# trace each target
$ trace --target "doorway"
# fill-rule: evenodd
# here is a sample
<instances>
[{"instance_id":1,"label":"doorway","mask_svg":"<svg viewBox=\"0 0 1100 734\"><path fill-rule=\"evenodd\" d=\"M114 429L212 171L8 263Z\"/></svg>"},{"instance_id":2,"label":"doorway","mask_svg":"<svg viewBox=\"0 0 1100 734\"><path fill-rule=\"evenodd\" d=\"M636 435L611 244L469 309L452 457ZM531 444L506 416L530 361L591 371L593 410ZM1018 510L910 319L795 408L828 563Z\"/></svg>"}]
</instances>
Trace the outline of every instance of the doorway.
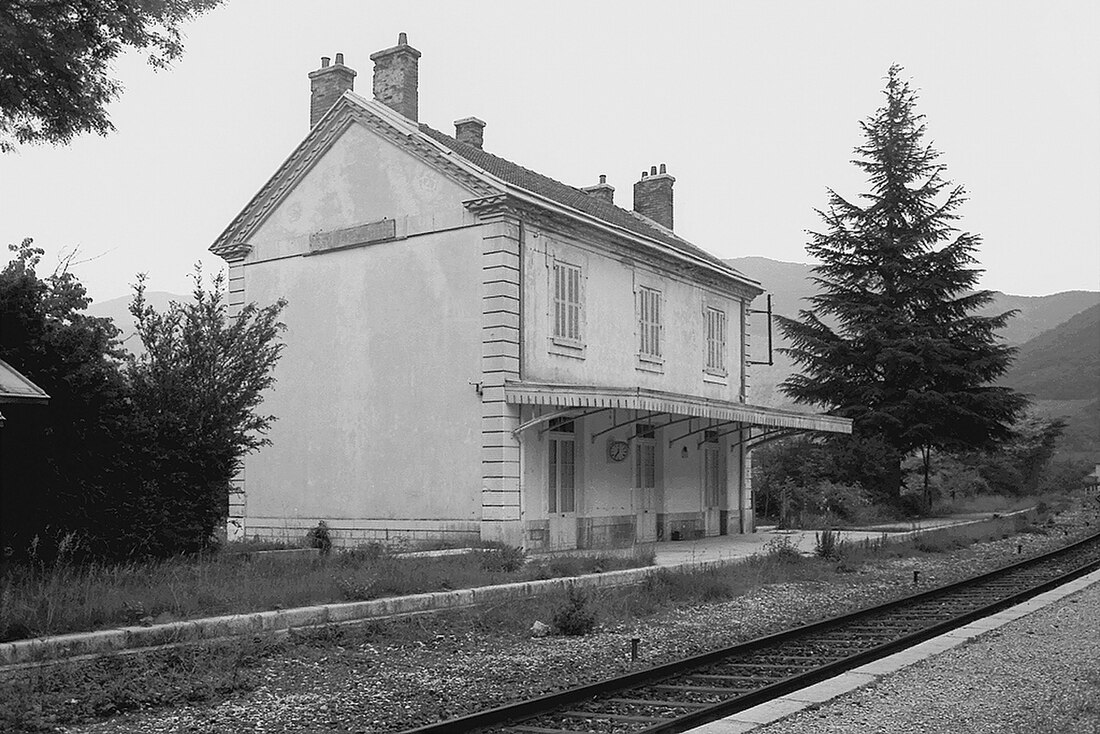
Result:
<instances>
[{"instance_id":1,"label":"doorway","mask_svg":"<svg viewBox=\"0 0 1100 734\"><path fill-rule=\"evenodd\" d=\"M553 422L550 427L548 445L548 534L549 545L552 550L577 548L576 491L576 447L574 421Z\"/></svg>"},{"instance_id":2,"label":"doorway","mask_svg":"<svg viewBox=\"0 0 1100 734\"><path fill-rule=\"evenodd\" d=\"M636 427L635 449L634 486L632 492L632 503L636 519L635 534L636 542L652 542L657 540L657 514L655 504L657 471L655 430L652 425L641 424Z\"/></svg>"},{"instance_id":3,"label":"doorway","mask_svg":"<svg viewBox=\"0 0 1100 734\"><path fill-rule=\"evenodd\" d=\"M725 466L716 431L706 431L703 455L703 501L705 534L708 536L723 534L722 519L727 505L726 498L726 485Z\"/></svg>"}]
</instances>

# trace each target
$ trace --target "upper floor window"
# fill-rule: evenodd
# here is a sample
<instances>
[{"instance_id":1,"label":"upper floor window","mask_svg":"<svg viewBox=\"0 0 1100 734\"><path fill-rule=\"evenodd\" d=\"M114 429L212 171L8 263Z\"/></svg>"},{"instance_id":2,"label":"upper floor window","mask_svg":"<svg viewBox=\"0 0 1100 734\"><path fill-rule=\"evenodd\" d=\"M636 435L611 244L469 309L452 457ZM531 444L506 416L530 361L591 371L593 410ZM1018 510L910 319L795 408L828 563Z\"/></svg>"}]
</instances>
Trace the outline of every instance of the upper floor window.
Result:
<instances>
[{"instance_id":1,"label":"upper floor window","mask_svg":"<svg viewBox=\"0 0 1100 734\"><path fill-rule=\"evenodd\" d=\"M708 307L705 311L706 358L705 368L707 372L725 375L727 368L726 364L727 340L727 318L724 311Z\"/></svg>"},{"instance_id":2,"label":"upper floor window","mask_svg":"<svg viewBox=\"0 0 1100 734\"><path fill-rule=\"evenodd\" d=\"M661 291L646 287L639 287L639 322L640 344L639 353L641 357L658 358L662 356L661 342L662 330L662 314Z\"/></svg>"},{"instance_id":3,"label":"upper floor window","mask_svg":"<svg viewBox=\"0 0 1100 734\"><path fill-rule=\"evenodd\" d=\"M554 260L553 269L553 301L554 305L553 316L553 339L579 344L582 340L582 272L580 267Z\"/></svg>"}]
</instances>

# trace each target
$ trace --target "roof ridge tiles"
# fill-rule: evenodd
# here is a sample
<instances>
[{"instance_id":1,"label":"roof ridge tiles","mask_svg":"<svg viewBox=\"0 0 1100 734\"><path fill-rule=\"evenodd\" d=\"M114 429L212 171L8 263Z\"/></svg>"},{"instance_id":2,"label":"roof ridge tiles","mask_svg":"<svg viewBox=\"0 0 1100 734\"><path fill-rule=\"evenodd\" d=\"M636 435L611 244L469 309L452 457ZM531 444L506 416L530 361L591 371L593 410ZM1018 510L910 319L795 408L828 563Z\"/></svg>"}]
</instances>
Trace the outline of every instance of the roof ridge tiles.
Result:
<instances>
[{"instance_id":1,"label":"roof ridge tiles","mask_svg":"<svg viewBox=\"0 0 1100 734\"><path fill-rule=\"evenodd\" d=\"M607 223L658 241L683 253L700 258L713 265L740 278L745 277L722 260L646 217L593 196L582 190L477 147L462 142L421 122L419 128L421 132L459 155L467 161L508 183L595 217Z\"/></svg>"}]
</instances>

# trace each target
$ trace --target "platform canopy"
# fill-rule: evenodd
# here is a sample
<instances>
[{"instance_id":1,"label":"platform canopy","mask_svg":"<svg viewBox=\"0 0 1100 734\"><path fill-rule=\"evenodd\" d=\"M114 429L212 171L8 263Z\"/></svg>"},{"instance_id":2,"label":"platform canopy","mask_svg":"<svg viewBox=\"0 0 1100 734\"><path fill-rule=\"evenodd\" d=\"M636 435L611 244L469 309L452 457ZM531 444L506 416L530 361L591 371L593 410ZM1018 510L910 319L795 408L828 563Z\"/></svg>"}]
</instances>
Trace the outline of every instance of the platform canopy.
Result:
<instances>
[{"instance_id":1,"label":"platform canopy","mask_svg":"<svg viewBox=\"0 0 1100 734\"><path fill-rule=\"evenodd\" d=\"M745 425L792 430L851 434L851 419L817 414L806 414L737 402L635 387L629 388L530 382L526 381L506 381L504 390L507 403L583 409L630 409L670 415L696 417L725 422L738 422Z\"/></svg>"}]
</instances>

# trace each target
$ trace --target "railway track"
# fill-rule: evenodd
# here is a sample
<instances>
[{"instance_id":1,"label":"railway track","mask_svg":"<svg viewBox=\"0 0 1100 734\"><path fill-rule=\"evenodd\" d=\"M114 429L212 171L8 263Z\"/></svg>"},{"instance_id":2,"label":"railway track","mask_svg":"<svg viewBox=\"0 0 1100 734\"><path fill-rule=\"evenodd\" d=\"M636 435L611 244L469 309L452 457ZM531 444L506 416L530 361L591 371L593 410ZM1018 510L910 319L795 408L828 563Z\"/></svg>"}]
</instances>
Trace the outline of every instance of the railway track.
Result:
<instances>
[{"instance_id":1,"label":"railway track","mask_svg":"<svg viewBox=\"0 0 1100 734\"><path fill-rule=\"evenodd\" d=\"M567 731L606 734L659 734L680 732L759 704L905 648L1029 598L1100 567L1100 537L1098 533L1063 548L988 573L891 602L689 658L584 686L411 730L404 734L435 734L467 732L490 734L560 734Z\"/></svg>"}]
</instances>

